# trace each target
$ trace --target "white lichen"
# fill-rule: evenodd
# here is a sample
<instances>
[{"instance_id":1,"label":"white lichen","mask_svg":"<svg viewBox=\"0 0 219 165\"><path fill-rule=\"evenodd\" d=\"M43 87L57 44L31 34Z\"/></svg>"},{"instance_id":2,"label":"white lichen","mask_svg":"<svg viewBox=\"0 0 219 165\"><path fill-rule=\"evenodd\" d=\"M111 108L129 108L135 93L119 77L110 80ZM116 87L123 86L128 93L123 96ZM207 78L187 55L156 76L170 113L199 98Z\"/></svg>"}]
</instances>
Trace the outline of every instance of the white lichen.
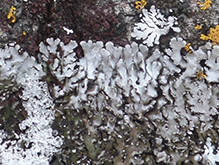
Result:
<instances>
[{"instance_id":1,"label":"white lichen","mask_svg":"<svg viewBox=\"0 0 219 165\"><path fill-rule=\"evenodd\" d=\"M202 157L203 157L203 161L205 164L209 164L216 165L219 163L219 150L216 149L215 151L215 146L212 145L212 140L209 136L206 140L206 142L204 147L205 151Z\"/></svg>"},{"instance_id":2,"label":"white lichen","mask_svg":"<svg viewBox=\"0 0 219 165\"><path fill-rule=\"evenodd\" d=\"M71 41L66 45L58 39L50 38L40 44L39 63L37 63L34 57L29 57L25 52L22 56L18 52L19 46L5 48L0 50L1 77L14 77L14 80L24 88L20 97L23 105L28 114L27 118L19 124L19 128L26 133L17 135L18 141L4 141L0 148L2 161L12 163L14 158L19 165L28 161L33 163L40 158L40 164L48 164L54 152L58 152L63 141L58 137L54 137L50 126L54 119L55 106L52 99L62 98L67 94L69 100L64 104L77 110L84 109L88 112L96 115L100 112L108 111L121 120L121 127L127 126L131 129L136 129L136 123L132 120L133 116L145 124L149 120L155 128L153 134L159 137L156 141L157 148L153 150L157 162L164 163L175 163L180 160L188 158L188 150L193 162L200 161L204 162L208 159L212 162L216 161L216 157L210 144L208 138L205 146L196 144L197 148L190 152L189 149L192 145L195 145L193 131L204 137L212 131L215 123L215 118L218 114L219 103L218 102L218 95L219 87L213 84L218 81L217 52L219 51L219 47L207 44L185 55L181 55L181 50L187 43L181 38L174 37L170 41L170 47L163 52L156 49L149 53L148 47L142 44L133 43L124 47L116 46L111 42L104 43L100 41L96 42L89 41L80 43L84 52L84 57L78 58L74 50L77 46L76 41ZM168 33L170 27L172 28L174 21L168 22L153 6L150 11L143 11L144 16L142 22L149 19L153 22L152 25L159 25L163 28L151 27L156 29L153 33L147 34L145 43L150 46L157 42L160 35ZM94 134L99 130L104 131L108 134L122 139L123 135L118 129L116 120L112 120L107 118L103 125L101 119L95 119L85 123L87 129L90 134ZM126 150L129 156L130 162L138 164L144 163L140 156L146 150L142 147L137 147L135 150L130 148ZM54 95L50 96L48 89L47 83L39 80L42 76L48 76L52 75L61 85L51 84L50 89ZM25 151L18 146L24 141L32 145L29 149ZM205 72L206 76L201 79L196 76L199 71ZM103 150L98 157L102 157L105 153ZM206 152L204 154L200 153L203 148ZM6 150L6 146L11 142L11 145ZM6 135L4 135L1 140L3 141ZM169 20L175 20L172 16Z\"/></svg>"},{"instance_id":3,"label":"white lichen","mask_svg":"<svg viewBox=\"0 0 219 165\"><path fill-rule=\"evenodd\" d=\"M218 62L219 62L218 54L219 50L219 46L217 45L213 46L213 47L212 51L208 51L208 58L206 62L207 67L205 68L206 70L206 75L207 75L206 79L210 82L218 82L219 80L219 75L217 74L219 70Z\"/></svg>"},{"instance_id":4,"label":"white lichen","mask_svg":"<svg viewBox=\"0 0 219 165\"><path fill-rule=\"evenodd\" d=\"M13 77L15 82L22 86L23 90L21 96L19 96L23 106L27 113L27 118L20 123L19 128L24 132L19 134L13 133L17 140L6 140L7 134L1 137L6 139L1 144L0 149L1 163L6 164L16 164L20 165L27 164L48 164L52 157L54 153L59 151L62 144L62 140L59 136L55 137L52 134L53 131L51 127L52 122L54 119L54 105L53 100L50 95L48 91L47 84L44 82L40 82L39 80L44 74L41 65L37 64L35 58L29 56L25 52L22 56L18 52L18 46L14 47L7 47L5 49L0 51L1 55L2 55L0 59L1 64L0 69L1 73L1 78L5 77ZM22 147L24 143L26 147Z\"/></svg>"},{"instance_id":5,"label":"white lichen","mask_svg":"<svg viewBox=\"0 0 219 165\"><path fill-rule=\"evenodd\" d=\"M178 27L174 27L174 26L176 23L177 18L172 16L170 16L166 19L160 12L158 8L156 11L155 6L151 6L150 13L147 9L143 9L142 12L142 14L140 14L141 20L141 22L140 23L136 23L133 31L131 34L131 36L138 40L143 40L143 43L149 45L147 46L152 46L155 44L159 44L159 39L161 35L166 35L169 31L171 27L175 32L180 32L180 30Z\"/></svg>"},{"instance_id":6,"label":"white lichen","mask_svg":"<svg viewBox=\"0 0 219 165\"><path fill-rule=\"evenodd\" d=\"M53 131L50 126L54 118L54 106L53 101L49 94L47 87L45 83L39 81L33 77L25 76L23 79L22 84L24 89L21 98L24 100L23 105L28 114L27 118L19 124L20 129L26 132L16 136L18 140L9 141L5 141L0 147L1 155L3 164L16 164L20 165L27 164L39 164L48 165L54 153L60 151L60 148L63 142L59 136L55 137L52 134ZM28 149L21 148L22 144L26 144L25 145Z\"/></svg>"}]
</instances>

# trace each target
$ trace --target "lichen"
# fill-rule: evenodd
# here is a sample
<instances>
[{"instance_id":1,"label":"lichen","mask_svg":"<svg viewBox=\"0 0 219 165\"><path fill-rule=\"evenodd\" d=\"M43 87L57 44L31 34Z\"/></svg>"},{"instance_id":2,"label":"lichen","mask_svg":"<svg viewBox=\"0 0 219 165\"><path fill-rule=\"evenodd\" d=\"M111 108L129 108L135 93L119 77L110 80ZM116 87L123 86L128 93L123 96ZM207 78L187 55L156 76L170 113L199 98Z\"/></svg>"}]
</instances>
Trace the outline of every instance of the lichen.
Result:
<instances>
[{"instance_id":1,"label":"lichen","mask_svg":"<svg viewBox=\"0 0 219 165\"><path fill-rule=\"evenodd\" d=\"M190 49L191 43L188 43L184 48L188 53L192 53L192 50Z\"/></svg>"},{"instance_id":2,"label":"lichen","mask_svg":"<svg viewBox=\"0 0 219 165\"><path fill-rule=\"evenodd\" d=\"M199 9L204 10L205 10L210 7L211 7L211 5L212 1L210 0L205 0L205 2L203 3L199 1L196 3L202 7Z\"/></svg>"},{"instance_id":3,"label":"lichen","mask_svg":"<svg viewBox=\"0 0 219 165\"><path fill-rule=\"evenodd\" d=\"M202 28L202 26L198 25L196 25L195 28L197 30L201 30Z\"/></svg>"},{"instance_id":4,"label":"lichen","mask_svg":"<svg viewBox=\"0 0 219 165\"><path fill-rule=\"evenodd\" d=\"M135 4L136 5L135 8L139 10L141 10L147 5L147 1L146 0L142 0L140 1L136 1Z\"/></svg>"},{"instance_id":5,"label":"lichen","mask_svg":"<svg viewBox=\"0 0 219 165\"><path fill-rule=\"evenodd\" d=\"M163 1L150 1L151 5L155 4L160 10L155 9L155 5L141 11L132 10L133 2L109 1L115 3L104 5L108 2L96 0L80 2L76 0L68 0L50 1L41 0L26 4L21 13L33 20L39 19L44 26L33 25L35 33L46 34L35 40L28 37L32 34L24 29L20 28L19 35L25 30L27 35L22 38L29 38L29 42L36 42L39 47L34 47L38 56L32 56L28 53L22 53L20 46L13 43L5 45L4 49L0 49L0 79L0 96L2 109L0 121L4 124L0 132L0 160L5 164L89 164L131 164L135 165L144 164L198 164L217 163L218 143L219 139L218 134L219 124L218 120L219 96L219 73L218 58L219 46L208 42L202 46L198 46L197 42L201 44L205 42L186 38L186 34L191 35L190 29L198 33L205 30L209 23L207 19L193 20L199 16L191 15L189 3L197 4L195 1L174 1L175 8L164 6L171 1ZM134 17L136 13L143 12L141 16L141 23L135 24L136 34L137 43L133 42L119 47L116 41L119 27L123 26L121 18L111 18L117 10L127 10L121 14L130 21L129 25L139 18ZM185 22L191 26L187 29L189 33L175 34L178 18L181 26ZM24 117L15 123L7 121L12 117L25 113ZM202 30L196 31L194 27L197 23L204 26ZM13 28L19 25L14 24L7 27ZM31 7L30 16L26 13ZM192 42L192 46L188 45L186 41ZM148 29L139 29L144 26ZM6 86L9 81L10 87ZM12 105L7 105L8 101ZM3 127L8 125L8 129Z\"/></svg>"},{"instance_id":6,"label":"lichen","mask_svg":"<svg viewBox=\"0 0 219 165\"><path fill-rule=\"evenodd\" d=\"M205 75L203 71L199 71L196 75L197 79L203 79L207 77L206 73Z\"/></svg>"},{"instance_id":7,"label":"lichen","mask_svg":"<svg viewBox=\"0 0 219 165\"><path fill-rule=\"evenodd\" d=\"M7 20L8 19L13 23L17 22L16 21L16 13L17 13L16 9L17 11L16 7L12 6L11 6L10 10L7 16Z\"/></svg>"},{"instance_id":8,"label":"lichen","mask_svg":"<svg viewBox=\"0 0 219 165\"><path fill-rule=\"evenodd\" d=\"M201 35L200 39L205 40L210 40L215 43L218 44L219 44L219 25L218 25L214 28L210 28L210 32L206 35L202 34Z\"/></svg>"},{"instance_id":9,"label":"lichen","mask_svg":"<svg viewBox=\"0 0 219 165\"><path fill-rule=\"evenodd\" d=\"M170 16L167 19L161 14L159 9L157 9L156 11L155 6L151 6L150 11L146 10L148 9L144 9L143 8L142 13L141 15L140 13L141 21L140 23L136 23L133 31L131 34L132 37L138 40L143 40L143 43L149 45L147 46L152 46L155 44L159 44L159 40L161 35L166 35L169 31L171 27L174 31L178 32L181 30L177 27L174 27L175 24L177 19L176 17Z\"/></svg>"},{"instance_id":10,"label":"lichen","mask_svg":"<svg viewBox=\"0 0 219 165\"><path fill-rule=\"evenodd\" d=\"M18 95L15 96L19 98L19 104L23 104L22 105L25 111L23 118L23 120L19 119L20 123L19 124L13 123L11 127L17 127L16 130L5 129L4 134L11 133L4 137L4 142L2 142L0 147L1 155L1 160L3 164L14 164L15 162L18 164L35 164L33 163L47 164L51 160L53 152L58 152L61 145L62 145L62 141L59 136L55 137L52 134L52 130L50 126L54 118L54 104L52 99L48 91L48 88L45 82L40 82L39 80L44 74L42 71L42 67L38 64L36 62L35 58L27 56L27 53L20 55L18 51L19 47L17 44L15 47L11 47L5 46L5 49L1 49L0 52L1 56L0 60L0 64L1 78L10 78L18 84L19 84L22 89ZM17 107L15 103L12 107L8 105L8 109L3 117L3 120L8 121L9 116L14 113L14 117L19 113L13 110ZM16 138L11 140L7 137L11 137L9 136ZM10 103L11 99L9 96L8 100ZM18 109L18 111L22 111L22 109Z\"/></svg>"}]
</instances>

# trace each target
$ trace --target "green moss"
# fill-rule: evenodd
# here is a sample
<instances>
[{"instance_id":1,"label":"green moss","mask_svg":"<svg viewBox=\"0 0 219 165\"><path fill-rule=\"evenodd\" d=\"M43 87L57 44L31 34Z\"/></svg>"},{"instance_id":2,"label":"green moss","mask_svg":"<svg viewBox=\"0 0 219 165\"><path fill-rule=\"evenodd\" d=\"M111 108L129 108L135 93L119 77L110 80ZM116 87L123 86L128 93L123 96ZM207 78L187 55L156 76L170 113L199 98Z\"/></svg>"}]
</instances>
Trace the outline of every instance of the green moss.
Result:
<instances>
[{"instance_id":1,"label":"green moss","mask_svg":"<svg viewBox=\"0 0 219 165\"><path fill-rule=\"evenodd\" d=\"M97 154L97 152L95 148L93 143L90 141L92 140L88 135L84 135L84 142L88 151L89 157L94 160L96 158Z\"/></svg>"}]
</instances>

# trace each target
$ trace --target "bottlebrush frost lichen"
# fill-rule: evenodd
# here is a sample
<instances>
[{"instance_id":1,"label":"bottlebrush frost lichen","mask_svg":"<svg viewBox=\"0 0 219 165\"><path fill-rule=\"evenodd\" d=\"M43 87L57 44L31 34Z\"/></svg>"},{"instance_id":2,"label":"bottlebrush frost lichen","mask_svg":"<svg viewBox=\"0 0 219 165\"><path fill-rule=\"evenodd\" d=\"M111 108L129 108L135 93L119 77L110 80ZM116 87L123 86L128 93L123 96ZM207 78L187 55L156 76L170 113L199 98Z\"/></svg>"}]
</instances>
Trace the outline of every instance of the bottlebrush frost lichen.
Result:
<instances>
[{"instance_id":1,"label":"bottlebrush frost lichen","mask_svg":"<svg viewBox=\"0 0 219 165\"><path fill-rule=\"evenodd\" d=\"M152 114L148 117L154 121L161 121L161 124L157 124L160 122L156 122L157 126L157 134L162 136L165 140L169 141L169 145L176 149L181 151L181 154L179 155L174 152L164 156L162 159L166 161L169 156L176 160L172 161L176 163L183 154L186 158L187 149L190 148L191 139L187 141L184 135L186 134L191 137L193 136L192 132L198 128L198 133L205 134L209 131L213 129L214 125L214 120L213 116L219 115L217 109L219 105L217 101L218 97L216 93L218 92L218 86L208 84L203 80L197 79L196 76L197 71L204 68L200 64L200 60L205 60L208 65L204 69L209 70L213 69L212 66L215 66L215 59L218 46L214 46L212 50L209 44L204 45L197 50L193 50L192 54L187 54L186 56L181 56L179 51L186 43L182 39L178 38L173 38L170 44L171 48L166 51L169 57L171 57L176 68L181 69L185 68L184 72L179 73L178 77L173 79L173 81L169 81L168 85L164 84L161 84L161 88L164 96L171 104L171 106L164 105L160 109L162 115L166 117L164 121L160 115L160 114ZM213 153L203 155L204 161L202 158L202 154L198 155L194 152L189 154L194 156L194 163L200 161L206 163L206 157L213 162L215 161L216 155L211 154ZM178 145L177 142L185 142L184 147ZM170 68L171 64L170 66L166 61L164 67ZM217 69L211 72L217 77ZM217 81L210 78L206 81L212 82ZM157 149L162 153L163 153L163 149ZM182 136L184 140L178 140ZM206 78L208 78L208 74Z\"/></svg>"},{"instance_id":2,"label":"bottlebrush frost lichen","mask_svg":"<svg viewBox=\"0 0 219 165\"><path fill-rule=\"evenodd\" d=\"M218 45L214 45L212 51L210 51L208 52L208 56L209 56L207 61L206 62L207 67L205 68L206 70L206 75L207 75L206 79L210 82L218 82L219 80L219 74L217 74L219 70L218 61L219 63L218 57L219 47Z\"/></svg>"},{"instance_id":3,"label":"bottlebrush frost lichen","mask_svg":"<svg viewBox=\"0 0 219 165\"><path fill-rule=\"evenodd\" d=\"M153 46L153 44L159 44L159 39L161 35L166 35L169 31L171 27L175 32L180 32L180 30L178 27L174 27L174 26L176 23L177 18L172 16L170 16L166 19L160 12L158 8L156 11L155 6L151 6L150 13L147 9L143 9L142 12L142 14L140 14L141 20L141 22L140 23L136 23L133 31L131 34L131 36L138 40L140 40L142 39L144 44L146 44L149 46Z\"/></svg>"},{"instance_id":4,"label":"bottlebrush frost lichen","mask_svg":"<svg viewBox=\"0 0 219 165\"><path fill-rule=\"evenodd\" d=\"M157 97L157 92L155 89L157 84L156 80L159 74L159 69L161 69L161 62L155 60L162 56L157 49L151 57L147 57L148 48L142 45L138 46L135 42L124 47L115 47L112 42L108 42L105 46L101 41L94 43L90 40L87 42L83 41L80 43L84 51L84 57L78 60L77 59L74 52L64 54L61 58L59 52L53 55L55 58L49 65L51 73L58 78L58 80L62 81L63 87L61 88L55 85L54 89L57 98L58 97L73 90L76 90L78 94L71 96L71 103L76 109L82 106L81 102L88 101L88 96L95 96L104 91L106 97L112 101L113 105L108 105L116 114L120 106L123 104L124 100L122 99L123 95L128 98L131 94L132 100L129 104L135 104L135 106L139 106L148 111L148 104L151 98ZM41 58L47 63L49 59L49 52L50 46L46 47L44 43L40 43ZM72 45L73 41L71 41L67 46L61 46L64 52L68 46L72 51L75 47L75 44ZM144 97L140 103L142 93L144 93ZM145 59L149 58L147 64L145 64ZM65 75L69 72L73 74ZM151 102L152 106L155 102ZM53 50L56 50L55 46ZM60 45L62 45L61 41Z\"/></svg>"},{"instance_id":5,"label":"bottlebrush frost lichen","mask_svg":"<svg viewBox=\"0 0 219 165\"><path fill-rule=\"evenodd\" d=\"M60 83L59 85L55 84L54 85L54 91L55 97L63 96L65 93L75 88L74 84L75 84L80 80L82 80L85 76L85 72L83 68L79 65L77 61L76 54L73 50L77 47L77 43L75 41L71 41L66 45L58 39L54 40L53 38L48 38L45 45L42 41L39 46L40 54L41 52L40 57L44 71L49 72L50 72L53 77ZM61 51L57 51L57 47L61 47ZM60 84L62 87L62 84L65 84L63 88L60 88Z\"/></svg>"},{"instance_id":6,"label":"bottlebrush frost lichen","mask_svg":"<svg viewBox=\"0 0 219 165\"><path fill-rule=\"evenodd\" d=\"M185 130L193 130L196 125L205 125L199 130L202 134L212 128L212 116L218 113L214 110L218 107L217 96L214 94L218 89L211 86L206 85L203 81L196 78L196 74L203 69L200 63L201 60L206 60L207 69L211 69L211 64L214 65L215 59L215 52L217 52L217 45L211 50L211 46L207 44L185 56L181 55L180 51L187 43L181 38L172 38L170 42L170 48L165 50L165 55L157 49L148 57L148 49L146 46L133 43L124 47L115 47L112 42L107 42L105 45L101 42L84 41L80 43L84 52L84 57L80 59L71 61L73 66L77 64L85 74L76 81L65 83L62 89L58 89L63 93L68 93L73 90L77 91L77 94L71 94L69 105L72 105L75 109L87 107L93 111L97 111L95 107L108 109L116 115L128 115L137 114L140 119L143 114L148 112L155 107L159 109L159 115L152 114L148 117L157 124L157 129L156 133L169 142L182 134L177 126L178 124ZM100 128L106 130L109 134L113 132L114 126L110 127L101 126ZM166 155L165 157L157 158L157 161L167 161L171 155ZM165 124L160 124L158 119L162 119ZM154 151L154 153L165 153L162 151ZM158 87L162 91L158 96ZM78 79L73 74L71 78ZM164 120L161 115L168 117ZM66 58L71 55L67 53ZM176 73L177 77L172 78ZM70 85L72 88L65 88ZM210 78L208 82L213 82ZM129 98L127 101L124 97ZM184 148L185 151L189 146ZM65 59L59 59L62 61Z\"/></svg>"},{"instance_id":7,"label":"bottlebrush frost lichen","mask_svg":"<svg viewBox=\"0 0 219 165\"><path fill-rule=\"evenodd\" d=\"M41 59L42 57L42 60L48 64L49 70L52 74L54 76L60 81L63 81L63 79L68 78L73 76L75 72L74 71L76 64L75 52L73 50L77 47L77 43L75 41L71 41L66 45L58 39L54 40L53 38L49 38L45 41L47 41L47 47L42 41L40 44L40 51L42 54ZM62 52L57 52L58 45L60 47L61 47Z\"/></svg>"}]
</instances>

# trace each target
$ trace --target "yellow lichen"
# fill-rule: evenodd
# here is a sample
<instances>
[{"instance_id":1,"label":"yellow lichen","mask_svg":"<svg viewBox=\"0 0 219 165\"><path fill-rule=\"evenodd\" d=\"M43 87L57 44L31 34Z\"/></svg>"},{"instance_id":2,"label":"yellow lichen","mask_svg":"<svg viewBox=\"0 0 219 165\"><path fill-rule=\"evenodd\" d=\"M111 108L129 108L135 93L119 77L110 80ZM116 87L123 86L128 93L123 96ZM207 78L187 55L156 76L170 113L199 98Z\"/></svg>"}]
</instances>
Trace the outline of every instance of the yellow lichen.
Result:
<instances>
[{"instance_id":1,"label":"yellow lichen","mask_svg":"<svg viewBox=\"0 0 219 165\"><path fill-rule=\"evenodd\" d=\"M12 23L15 23L16 21L16 15L15 17L16 11L16 7L12 6L11 6L10 10L7 16L7 19L11 20Z\"/></svg>"},{"instance_id":2,"label":"yellow lichen","mask_svg":"<svg viewBox=\"0 0 219 165\"><path fill-rule=\"evenodd\" d=\"M198 25L194 27L196 28L194 29L198 30L202 29L202 26Z\"/></svg>"},{"instance_id":3,"label":"yellow lichen","mask_svg":"<svg viewBox=\"0 0 219 165\"><path fill-rule=\"evenodd\" d=\"M205 75L203 71L199 71L196 75L197 79L203 79L207 77L206 73Z\"/></svg>"},{"instance_id":4,"label":"yellow lichen","mask_svg":"<svg viewBox=\"0 0 219 165\"><path fill-rule=\"evenodd\" d=\"M136 6L135 8L139 10L141 10L147 5L147 1L145 0L140 0L142 1L137 1L135 2Z\"/></svg>"},{"instance_id":5,"label":"yellow lichen","mask_svg":"<svg viewBox=\"0 0 219 165\"><path fill-rule=\"evenodd\" d=\"M211 7L211 5L212 1L210 0L205 0L205 2L203 3L198 1L197 4L201 6L200 10L201 8L201 10L205 10L209 7Z\"/></svg>"},{"instance_id":6,"label":"yellow lichen","mask_svg":"<svg viewBox=\"0 0 219 165\"><path fill-rule=\"evenodd\" d=\"M188 53L192 53L192 50L190 49L191 43L188 43L184 48Z\"/></svg>"},{"instance_id":7,"label":"yellow lichen","mask_svg":"<svg viewBox=\"0 0 219 165\"><path fill-rule=\"evenodd\" d=\"M215 43L218 44L219 44L219 25L218 25L214 28L210 28L210 33L206 35L202 34L201 35L200 39L205 40L210 40Z\"/></svg>"}]
</instances>

